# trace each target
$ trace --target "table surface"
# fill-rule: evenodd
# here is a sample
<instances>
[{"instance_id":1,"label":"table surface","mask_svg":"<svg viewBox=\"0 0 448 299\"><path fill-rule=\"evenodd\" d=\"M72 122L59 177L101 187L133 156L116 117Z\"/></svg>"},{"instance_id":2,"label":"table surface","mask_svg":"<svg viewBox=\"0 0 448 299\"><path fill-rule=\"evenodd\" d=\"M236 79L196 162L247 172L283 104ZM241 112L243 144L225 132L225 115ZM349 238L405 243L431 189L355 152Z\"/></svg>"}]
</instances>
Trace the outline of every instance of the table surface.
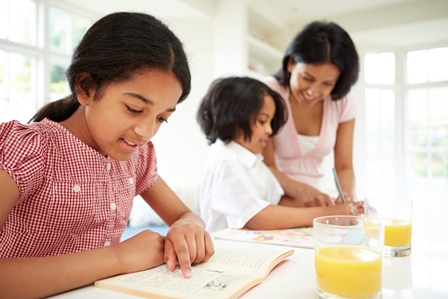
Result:
<instances>
[{"instance_id":1,"label":"table surface","mask_svg":"<svg viewBox=\"0 0 448 299\"><path fill-rule=\"evenodd\" d=\"M410 257L392 258L383 258L382 299L448 299L448 293L448 202L434 208L422 205L418 213L414 212L413 227L413 240L412 251ZM295 253L277 266L271 272L263 283L253 288L241 296L242 299L283 298L281 299L295 298L310 299L315 297L315 282L314 251L310 249L295 248ZM60 294L50 298L57 299L101 298L114 299L132 299L141 298L90 286ZM214 239L216 246L232 246L236 248L266 246L278 246L234 241L219 240ZM414 204L414 211L418 207Z\"/></svg>"}]
</instances>

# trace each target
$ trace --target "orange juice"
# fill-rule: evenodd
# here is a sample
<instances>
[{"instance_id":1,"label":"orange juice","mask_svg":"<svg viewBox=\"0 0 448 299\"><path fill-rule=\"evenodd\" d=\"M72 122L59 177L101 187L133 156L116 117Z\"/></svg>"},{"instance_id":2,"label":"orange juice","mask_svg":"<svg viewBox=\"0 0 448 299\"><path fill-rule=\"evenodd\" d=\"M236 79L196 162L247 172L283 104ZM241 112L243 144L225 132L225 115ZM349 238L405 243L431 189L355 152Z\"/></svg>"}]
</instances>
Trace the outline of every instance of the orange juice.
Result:
<instances>
[{"instance_id":1,"label":"orange juice","mask_svg":"<svg viewBox=\"0 0 448 299\"><path fill-rule=\"evenodd\" d=\"M365 219L365 226L369 226L369 223L380 221L384 224L385 230L385 236L384 245L389 246L398 247L402 247L407 246L411 244L412 226L411 222L403 220L396 219L382 218L376 219Z\"/></svg>"},{"instance_id":2,"label":"orange juice","mask_svg":"<svg viewBox=\"0 0 448 299\"><path fill-rule=\"evenodd\" d=\"M372 250L363 247L335 245L331 247L325 247L317 250L315 254L315 265L316 269L317 283L320 289L326 292L346 298L363 298L375 295L381 291L381 286L382 260L380 254Z\"/></svg>"}]
</instances>

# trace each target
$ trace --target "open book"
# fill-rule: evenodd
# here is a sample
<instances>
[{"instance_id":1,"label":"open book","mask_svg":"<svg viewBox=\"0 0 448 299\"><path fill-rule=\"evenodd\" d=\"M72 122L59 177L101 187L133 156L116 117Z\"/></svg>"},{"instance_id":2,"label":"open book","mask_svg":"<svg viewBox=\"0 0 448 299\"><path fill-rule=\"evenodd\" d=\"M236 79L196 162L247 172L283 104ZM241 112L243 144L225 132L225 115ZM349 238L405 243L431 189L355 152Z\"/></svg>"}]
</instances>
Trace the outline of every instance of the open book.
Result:
<instances>
[{"instance_id":1,"label":"open book","mask_svg":"<svg viewBox=\"0 0 448 299\"><path fill-rule=\"evenodd\" d=\"M263 282L271 270L283 260L294 253L294 249L288 248L277 248L269 246L265 248L215 248L215 254L206 262L192 266L193 276L188 279L183 277L179 267L172 272L168 270L165 264L148 270L129 274L125 274L101 280L95 282L94 286L142 297L159 299L164 298L183 298L187 299L196 298L214 298L218 299L237 298L251 288Z\"/></svg>"},{"instance_id":2,"label":"open book","mask_svg":"<svg viewBox=\"0 0 448 299\"><path fill-rule=\"evenodd\" d=\"M217 232L213 234L214 238L219 239L231 240L238 241L270 244L277 245L281 245L293 247L310 248L314 248L313 229L312 227L302 227L300 228L273 230L258 230L236 229L228 229Z\"/></svg>"}]
</instances>

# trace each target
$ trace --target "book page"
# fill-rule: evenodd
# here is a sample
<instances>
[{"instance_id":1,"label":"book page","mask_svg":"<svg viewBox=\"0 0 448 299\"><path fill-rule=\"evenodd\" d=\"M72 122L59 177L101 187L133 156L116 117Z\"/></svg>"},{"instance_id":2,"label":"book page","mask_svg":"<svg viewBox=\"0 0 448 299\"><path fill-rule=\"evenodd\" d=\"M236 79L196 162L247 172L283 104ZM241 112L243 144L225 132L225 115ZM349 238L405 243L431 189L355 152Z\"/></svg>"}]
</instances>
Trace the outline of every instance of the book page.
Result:
<instances>
[{"instance_id":1,"label":"book page","mask_svg":"<svg viewBox=\"0 0 448 299\"><path fill-rule=\"evenodd\" d=\"M263 243L304 248L314 248L313 229L312 227L304 227L300 228L275 230L258 230L236 229L229 229L218 232L213 235L217 239L221 239L238 241L259 243Z\"/></svg>"},{"instance_id":2,"label":"book page","mask_svg":"<svg viewBox=\"0 0 448 299\"><path fill-rule=\"evenodd\" d=\"M268 271L286 256L292 254L294 250L282 249L251 249L217 248L214 256L207 262L193 266L193 276L188 279L184 278L178 266L172 273L165 264L155 268L135 273L121 275L95 282L95 286L149 298L237 298L253 286L260 283L264 280L265 271Z\"/></svg>"},{"instance_id":3,"label":"book page","mask_svg":"<svg viewBox=\"0 0 448 299\"><path fill-rule=\"evenodd\" d=\"M244 292L237 292L246 285L257 282L256 278L250 275L228 272L209 270L198 267L194 267L192 277L188 279L184 278L179 268L175 268L174 272L169 271L165 264L158 267L144 271L123 275L116 277L98 281L94 285L98 287L103 287L111 290L120 291L131 294L151 298L231 298L236 294Z\"/></svg>"},{"instance_id":4,"label":"book page","mask_svg":"<svg viewBox=\"0 0 448 299\"><path fill-rule=\"evenodd\" d=\"M265 276L273 263L279 256L283 257L286 252L288 256L293 253L293 249L277 248L273 247L260 249L255 248L253 249L246 249L227 248L223 247L216 250L215 255L210 258L206 263L198 265L198 267L203 267L209 269L218 269L226 271L238 271L238 273L245 273L249 275L261 276Z\"/></svg>"}]
</instances>

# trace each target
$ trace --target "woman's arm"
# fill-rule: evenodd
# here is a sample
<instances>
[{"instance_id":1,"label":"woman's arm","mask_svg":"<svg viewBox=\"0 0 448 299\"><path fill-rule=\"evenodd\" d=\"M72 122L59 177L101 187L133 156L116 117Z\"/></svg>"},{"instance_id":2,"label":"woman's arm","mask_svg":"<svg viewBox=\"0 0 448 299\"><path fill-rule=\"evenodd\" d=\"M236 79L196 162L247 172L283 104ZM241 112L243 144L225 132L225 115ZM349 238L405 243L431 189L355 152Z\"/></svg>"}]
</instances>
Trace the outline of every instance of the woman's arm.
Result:
<instances>
[{"instance_id":1,"label":"woman's arm","mask_svg":"<svg viewBox=\"0 0 448 299\"><path fill-rule=\"evenodd\" d=\"M91 284L96 280L124 273L139 271L159 265L163 263L163 237L150 231L146 231L115 246L95 249L78 253L56 256L32 258L0 258L0 294L5 298L38 298L47 296ZM0 190L2 190L0 204L0 231L3 227L7 218L19 196L17 186L13 179L4 171L0 169Z\"/></svg>"},{"instance_id":2,"label":"woman's arm","mask_svg":"<svg viewBox=\"0 0 448 299\"><path fill-rule=\"evenodd\" d=\"M341 185L343 192L352 198L355 198L355 178L353 166L353 146L354 132L355 120L353 120L339 124L336 141L334 149L334 161L335 169L338 175Z\"/></svg>"},{"instance_id":3,"label":"woman's arm","mask_svg":"<svg viewBox=\"0 0 448 299\"><path fill-rule=\"evenodd\" d=\"M263 150L264 162L270 169L282 187L285 193L288 197L296 199L301 201L303 206L330 206L334 204L330 197L326 194L308 185L291 179L287 176L278 170L275 163L274 154L274 145L271 137L269 139L266 146Z\"/></svg>"},{"instance_id":4,"label":"woman's arm","mask_svg":"<svg viewBox=\"0 0 448 299\"><path fill-rule=\"evenodd\" d=\"M176 264L176 260L178 261L184 277L191 277L191 263L199 263L208 260L214 253L214 248L212 240L210 236L205 230L205 225L201 218L189 210L189 209L168 186L160 176L157 181L141 195L145 200L153 209L170 227L166 237L164 258L170 270L174 270Z\"/></svg>"},{"instance_id":5,"label":"woman's arm","mask_svg":"<svg viewBox=\"0 0 448 299\"><path fill-rule=\"evenodd\" d=\"M286 195L292 198L298 198L300 195L301 188L299 185L300 183L294 181L278 170L276 166L274 155L275 150L274 145L272 138L269 138L266 145L263 149L263 161L270 169L282 187Z\"/></svg>"}]
</instances>

